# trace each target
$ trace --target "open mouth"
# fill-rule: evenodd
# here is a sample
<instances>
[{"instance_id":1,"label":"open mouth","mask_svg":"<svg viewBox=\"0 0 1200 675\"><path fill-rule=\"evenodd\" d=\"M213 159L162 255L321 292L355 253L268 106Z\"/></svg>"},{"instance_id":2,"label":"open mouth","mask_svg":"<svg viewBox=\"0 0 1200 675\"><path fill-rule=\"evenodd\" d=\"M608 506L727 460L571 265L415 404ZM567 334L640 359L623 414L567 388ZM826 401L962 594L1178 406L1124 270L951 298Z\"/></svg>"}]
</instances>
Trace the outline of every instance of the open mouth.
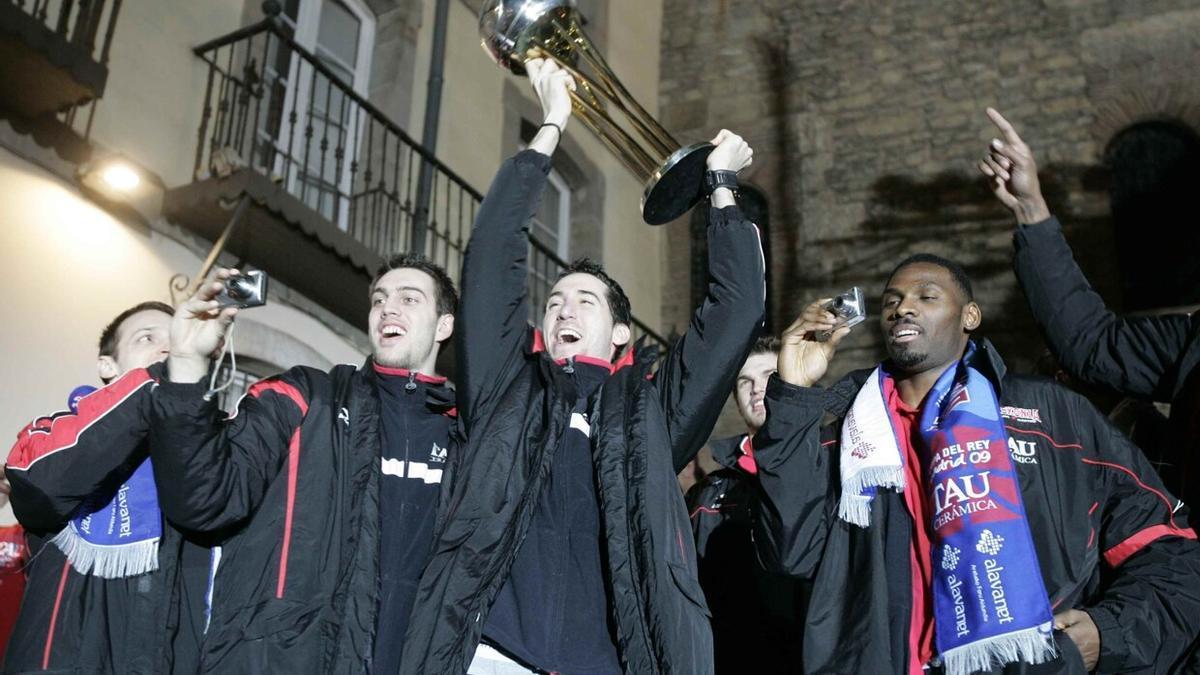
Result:
<instances>
[{"instance_id":1,"label":"open mouth","mask_svg":"<svg viewBox=\"0 0 1200 675\"><path fill-rule=\"evenodd\" d=\"M574 329L570 328L561 328L556 335L558 343L567 344L572 344L582 340L582 335Z\"/></svg>"},{"instance_id":2,"label":"open mouth","mask_svg":"<svg viewBox=\"0 0 1200 675\"><path fill-rule=\"evenodd\" d=\"M894 326L891 331L891 339L893 343L901 344L913 341L919 337L922 333L921 329L913 324L905 324Z\"/></svg>"},{"instance_id":3,"label":"open mouth","mask_svg":"<svg viewBox=\"0 0 1200 675\"><path fill-rule=\"evenodd\" d=\"M383 341L389 341L404 337L408 333L405 329L397 325L385 325L380 328L380 336Z\"/></svg>"}]
</instances>

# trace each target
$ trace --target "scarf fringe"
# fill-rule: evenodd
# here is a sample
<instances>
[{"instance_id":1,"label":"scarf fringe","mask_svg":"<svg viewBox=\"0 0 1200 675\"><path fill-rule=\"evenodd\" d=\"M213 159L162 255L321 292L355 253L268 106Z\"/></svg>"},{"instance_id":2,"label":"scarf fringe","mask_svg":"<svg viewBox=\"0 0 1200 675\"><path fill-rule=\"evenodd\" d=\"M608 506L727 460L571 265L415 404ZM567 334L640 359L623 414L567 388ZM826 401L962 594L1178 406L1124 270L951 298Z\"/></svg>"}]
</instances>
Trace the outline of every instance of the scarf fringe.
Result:
<instances>
[{"instance_id":1,"label":"scarf fringe","mask_svg":"<svg viewBox=\"0 0 1200 675\"><path fill-rule=\"evenodd\" d=\"M1031 664L1040 664L1051 660L1059 654L1049 624L1047 624L974 642L950 650L940 655L947 675L968 675L981 671L987 672L1011 663L1023 662Z\"/></svg>"},{"instance_id":2,"label":"scarf fringe","mask_svg":"<svg viewBox=\"0 0 1200 675\"><path fill-rule=\"evenodd\" d=\"M77 533L72 522L50 541L60 549L78 573L106 579L126 578L157 570L159 565L158 556L159 537L117 546L101 546L88 542Z\"/></svg>"},{"instance_id":3,"label":"scarf fringe","mask_svg":"<svg viewBox=\"0 0 1200 675\"><path fill-rule=\"evenodd\" d=\"M864 491L874 488L894 489L898 491L903 491L905 484L904 468L897 466L878 466L865 468L853 475L842 484L842 496L840 500L838 514L841 519L864 528L868 527L870 522L870 505L873 499L873 495L863 495Z\"/></svg>"}]
</instances>

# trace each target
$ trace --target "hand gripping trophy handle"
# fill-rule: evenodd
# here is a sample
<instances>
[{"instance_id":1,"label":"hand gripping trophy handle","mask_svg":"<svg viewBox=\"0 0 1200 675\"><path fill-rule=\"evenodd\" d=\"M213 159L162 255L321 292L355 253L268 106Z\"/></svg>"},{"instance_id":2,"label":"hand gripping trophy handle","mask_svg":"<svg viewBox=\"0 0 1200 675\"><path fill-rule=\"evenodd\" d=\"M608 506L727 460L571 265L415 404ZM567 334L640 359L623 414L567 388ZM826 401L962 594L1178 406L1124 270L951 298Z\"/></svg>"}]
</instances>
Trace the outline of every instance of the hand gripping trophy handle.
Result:
<instances>
[{"instance_id":1,"label":"hand gripping trophy handle","mask_svg":"<svg viewBox=\"0 0 1200 675\"><path fill-rule=\"evenodd\" d=\"M648 224L659 225L672 221L688 211L702 198L706 160L714 147L707 142L682 147L633 97L616 76L583 29L574 0L486 0L479 15L483 49L500 65L519 75L525 74L524 62L533 58L551 58L573 75L578 88L572 95L574 115L645 185L641 205L643 218Z\"/></svg>"}]
</instances>

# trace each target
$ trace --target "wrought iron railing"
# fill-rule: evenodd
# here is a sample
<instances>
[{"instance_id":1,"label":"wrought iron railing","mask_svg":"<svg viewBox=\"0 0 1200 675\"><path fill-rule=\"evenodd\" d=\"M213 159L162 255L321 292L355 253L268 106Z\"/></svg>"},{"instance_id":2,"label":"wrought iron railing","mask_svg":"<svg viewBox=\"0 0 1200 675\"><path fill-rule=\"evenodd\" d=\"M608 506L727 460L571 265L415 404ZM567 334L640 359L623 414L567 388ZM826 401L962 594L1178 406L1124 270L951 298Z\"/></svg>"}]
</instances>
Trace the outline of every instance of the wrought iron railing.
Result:
<instances>
[{"instance_id":1,"label":"wrought iron railing","mask_svg":"<svg viewBox=\"0 0 1200 675\"><path fill-rule=\"evenodd\" d=\"M101 66L107 66L114 34L123 0L0 0L22 11L66 43ZM84 139L89 138L97 97L86 101L76 102L61 110L56 111L56 118Z\"/></svg>"},{"instance_id":2,"label":"wrought iron railing","mask_svg":"<svg viewBox=\"0 0 1200 675\"><path fill-rule=\"evenodd\" d=\"M357 91L334 64L326 63L295 42L284 24L272 17L195 48L195 52L209 67L194 170L197 181L247 167L263 174L365 246L385 257L395 252L418 249L458 278L467 239L483 195L421 146ZM538 241L530 239L530 271L531 310L539 320L541 308L564 262ZM634 336L647 335L664 346L667 342L642 322L635 319ZM419 194L422 171L431 177L431 194L423 207Z\"/></svg>"},{"instance_id":3,"label":"wrought iron railing","mask_svg":"<svg viewBox=\"0 0 1200 675\"><path fill-rule=\"evenodd\" d=\"M107 64L114 31L123 0L24 0L0 0L16 6L52 30L63 39L91 56L93 60L102 65ZM104 31L102 40L97 48L97 40L103 27Z\"/></svg>"}]
</instances>

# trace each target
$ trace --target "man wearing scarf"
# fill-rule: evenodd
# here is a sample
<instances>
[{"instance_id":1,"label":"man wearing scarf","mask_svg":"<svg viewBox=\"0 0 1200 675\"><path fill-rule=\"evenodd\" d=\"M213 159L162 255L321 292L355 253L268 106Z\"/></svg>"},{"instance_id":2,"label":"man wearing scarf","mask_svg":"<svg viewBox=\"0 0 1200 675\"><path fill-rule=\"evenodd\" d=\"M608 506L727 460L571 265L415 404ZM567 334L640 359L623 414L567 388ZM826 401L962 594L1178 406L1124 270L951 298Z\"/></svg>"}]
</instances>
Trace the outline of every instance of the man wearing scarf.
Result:
<instances>
[{"instance_id":1,"label":"man wearing scarf","mask_svg":"<svg viewBox=\"0 0 1200 675\"><path fill-rule=\"evenodd\" d=\"M839 342L849 333L818 300L785 332L778 373L767 386L768 419L755 438L755 458L764 495L755 526L760 555L771 567L815 581L805 625L804 670L809 672L967 675L973 673L1179 672L1200 626L1200 548L1187 524L1186 507L1167 493L1143 455L1083 398L1047 380L1009 374L991 343L972 337L984 318L965 273L957 263L922 253L904 260L892 273L882 297L880 324L889 358L875 369L852 373L828 390L811 387L825 372ZM816 335L832 329L833 339L820 343Z\"/></svg>"},{"instance_id":2,"label":"man wearing scarf","mask_svg":"<svg viewBox=\"0 0 1200 675\"><path fill-rule=\"evenodd\" d=\"M78 387L68 399L69 410L35 420L19 434L4 470L12 485L12 510L25 529L31 555L25 592L5 662L4 673L73 669L91 673L155 673L186 668L197 656L210 549L166 523L160 512L147 448L149 399L154 382L145 368L166 358L173 307L160 302L143 302L119 314L100 335L98 370L104 388Z\"/></svg>"}]
</instances>

